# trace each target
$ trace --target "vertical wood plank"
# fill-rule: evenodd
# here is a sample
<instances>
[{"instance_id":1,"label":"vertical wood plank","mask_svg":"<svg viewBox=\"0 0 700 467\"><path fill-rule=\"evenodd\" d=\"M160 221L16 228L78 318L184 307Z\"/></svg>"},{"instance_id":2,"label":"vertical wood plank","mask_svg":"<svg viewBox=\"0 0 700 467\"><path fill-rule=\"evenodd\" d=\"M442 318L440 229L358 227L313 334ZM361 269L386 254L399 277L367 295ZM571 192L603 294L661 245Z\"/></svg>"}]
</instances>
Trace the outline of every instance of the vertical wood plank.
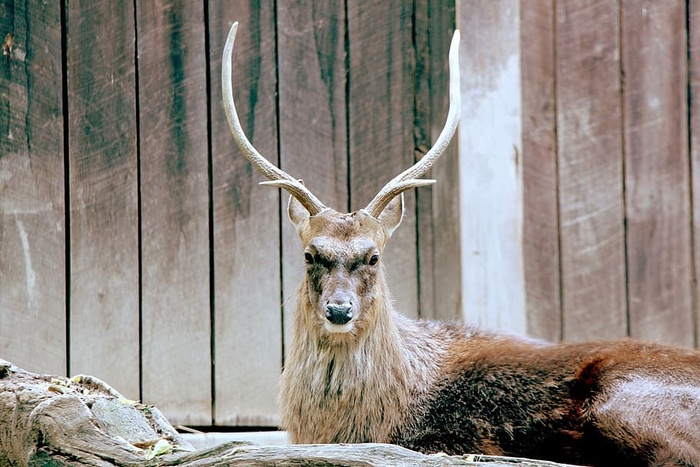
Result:
<instances>
[{"instance_id":1,"label":"vertical wood plank","mask_svg":"<svg viewBox=\"0 0 700 467\"><path fill-rule=\"evenodd\" d=\"M560 254L559 247L559 223L555 78L554 0L538 0L526 3L521 10L521 34L522 128L523 212L523 268L525 279L525 295L527 315L527 333L532 336L558 342L561 338Z\"/></svg>"},{"instance_id":2,"label":"vertical wood plank","mask_svg":"<svg viewBox=\"0 0 700 467\"><path fill-rule=\"evenodd\" d=\"M345 13L342 3L317 0L311 2L299 0L278 4L277 17L279 67L279 119L281 167L293 176L301 179L324 204L341 212L348 211L347 125L345 89L346 85L345 66ZM291 333L291 320L298 288L305 270L301 247L297 234L287 217L286 206L289 195L282 191L282 253L285 347L289 344Z\"/></svg>"},{"instance_id":3,"label":"vertical wood plank","mask_svg":"<svg viewBox=\"0 0 700 467\"><path fill-rule=\"evenodd\" d=\"M429 149L432 143L431 126L431 63L430 20L431 12L429 0L419 0L414 2L414 10L413 14L415 62L414 85L414 126L413 130L414 148L414 161L419 160ZM435 263L435 232L432 211L434 185L415 191L416 217L417 264L418 282L418 308L419 316L427 318L437 318L438 311L435 304L435 281L433 275L433 270ZM426 174L426 178L435 178L434 168ZM443 36L442 31L435 29L435 36Z\"/></svg>"},{"instance_id":4,"label":"vertical wood plank","mask_svg":"<svg viewBox=\"0 0 700 467\"><path fill-rule=\"evenodd\" d=\"M139 399L139 296L137 136L135 106L135 75L134 52L135 36L133 3L97 1L93 2L66 2L67 19L69 117L69 133L71 297L70 324L70 373L87 373L108 381L128 398Z\"/></svg>"},{"instance_id":5,"label":"vertical wood plank","mask_svg":"<svg viewBox=\"0 0 700 467\"><path fill-rule=\"evenodd\" d=\"M209 224L206 67L204 14L202 2L138 0L137 4L138 62L140 126L142 238L142 400L156 405L172 423L209 426L212 420L209 279ZM187 384L172 384L183 379L186 374Z\"/></svg>"},{"instance_id":6,"label":"vertical wood plank","mask_svg":"<svg viewBox=\"0 0 700 467\"><path fill-rule=\"evenodd\" d=\"M416 191L418 230L420 313L421 317L449 320L460 319L462 310L461 293L461 263L454 260L461 256L459 190L459 157L456 137L427 177L436 179L438 184ZM414 141L416 158L422 157L430 148L443 128L449 106L449 74L448 53L456 19L456 2L422 0L415 3L415 38L416 50Z\"/></svg>"},{"instance_id":7,"label":"vertical wood plank","mask_svg":"<svg viewBox=\"0 0 700 467\"><path fill-rule=\"evenodd\" d=\"M66 304L64 158L61 39L61 16L59 3L1 1L0 6L0 43L4 44L9 33L13 44L4 49L0 58L0 291L0 354L3 358L32 371L40 373L65 374L67 370L65 308Z\"/></svg>"},{"instance_id":8,"label":"vertical wood plank","mask_svg":"<svg viewBox=\"0 0 700 467\"><path fill-rule=\"evenodd\" d=\"M462 251L462 279L465 319L470 322L520 333L526 332L521 240L522 216L522 189L520 161L521 143L520 13L518 3L507 0L496 1L484 0L460 5L458 23L463 36L460 54L462 69L461 77L462 113L459 131L459 142L461 155Z\"/></svg>"},{"instance_id":9,"label":"vertical wood plank","mask_svg":"<svg viewBox=\"0 0 700 467\"><path fill-rule=\"evenodd\" d=\"M256 148L274 164L278 163L277 147L276 76L274 5L273 1L249 2L240 0L209 3L211 88L212 92L211 115L214 190L215 316L215 423L219 425L277 425L277 386L282 360L280 261L280 197L278 190L257 186L262 178L238 150L229 132L221 99L221 54L230 25L236 20L240 22L233 54L233 83L237 109L244 129Z\"/></svg>"},{"instance_id":10,"label":"vertical wood plank","mask_svg":"<svg viewBox=\"0 0 700 467\"><path fill-rule=\"evenodd\" d=\"M629 306L630 334L635 337L693 346L692 263L690 226L687 100L687 54L685 4L681 2L659 2L640 0L622 3L621 18L622 62L624 73L624 125Z\"/></svg>"},{"instance_id":11,"label":"vertical wood plank","mask_svg":"<svg viewBox=\"0 0 700 467\"><path fill-rule=\"evenodd\" d=\"M428 277L433 283L433 313L429 314L421 309L421 315L447 320L455 320L462 317L463 304L462 281L462 264L455 259L461 257L461 248L460 169L461 165L458 147L458 136L454 135L452 142L443 155L440 162L432 168L432 175L438 181L436 185L431 187L433 235L429 243L423 240L423 229L419 230L419 243L425 247L432 247L432 278ZM456 2L446 2L439 0L429 0L429 11L428 35L430 43L429 50L432 58L429 62L430 117L430 133L432 141L436 141L444 126L449 108L449 65L448 54L457 19ZM421 271L426 266L421 256ZM421 281L421 295L426 284ZM416 195L420 198L424 193L419 190Z\"/></svg>"},{"instance_id":12,"label":"vertical wood plank","mask_svg":"<svg viewBox=\"0 0 700 467\"><path fill-rule=\"evenodd\" d=\"M556 34L557 108L562 283L563 339L571 341L619 337L627 334L623 216L623 192L621 115L619 61L619 14L616 0L597 0L584 3L568 0L557 2Z\"/></svg>"},{"instance_id":13,"label":"vertical wood plank","mask_svg":"<svg viewBox=\"0 0 700 467\"><path fill-rule=\"evenodd\" d=\"M689 51L689 97L690 115L689 132L690 154L692 182L692 232L694 271L693 282L694 288L693 327L695 348L699 346L700 330L700 318L698 302L700 298L700 285L698 279L698 273L700 269L700 0L689 0L687 8L688 19L687 24Z\"/></svg>"},{"instance_id":14,"label":"vertical wood plank","mask_svg":"<svg viewBox=\"0 0 700 467\"><path fill-rule=\"evenodd\" d=\"M348 104L350 168L350 209L355 210L365 207L386 182L414 163L414 147L413 134L415 51L413 46L412 3L396 0L382 0L364 1L352 0L347 3L349 52L349 100ZM415 199L414 190L405 193L406 213L401 226L394 234L384 254L389 286L399 311L413 317L418 316L418 296Z\"/></svg>"}]
</instances>

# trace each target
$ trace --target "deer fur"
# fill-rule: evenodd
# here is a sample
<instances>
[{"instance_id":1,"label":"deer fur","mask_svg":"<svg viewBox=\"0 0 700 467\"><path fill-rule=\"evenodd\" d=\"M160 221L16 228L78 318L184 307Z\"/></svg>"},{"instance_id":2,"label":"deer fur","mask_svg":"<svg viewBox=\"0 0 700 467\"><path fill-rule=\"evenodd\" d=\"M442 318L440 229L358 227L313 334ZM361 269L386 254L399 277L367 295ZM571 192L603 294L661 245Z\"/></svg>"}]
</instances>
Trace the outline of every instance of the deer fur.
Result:
<instances>
[{"instance_id":1,"label":"deer fur","mask_svg":"<svg viewBox=\"0 0 700 467\"><path fill-rule=\"evenodd\" d=\"M395 311L381 264L381 254L402 213L402 197L397 197L377 220L361 211L343 215L330 209L312 217L292 197L288 213L299 234L307 261L307 272L298 292L290 347L281 380L280 409L284 427L294 443L343 443L388 442L428 453L510 455L596 465L700 465L700 353L693 350L631 340L574 344L553 344L451 324L407 319ZM337 297L353 304L352 327L340 330L327 323L326 305ZM373 253L380 258L373 267L367 260Z\"/></svg>"},{"instance_id":2,"label":"deer fur","mask_svg":"<svg viewBox=\"0 0 700 467\"><path fill-rule=\"evenodd\" d=\"M633 466L700 465L700 351L627 339L610 342L553 344L461 325L408 319L396 311L384 275L382 252L403 217L403 192L435 181L420 179L445 150L456 128L460 113L458 56L459 32L455 32L450 50L450 108L444 129L425 157L387 183L365 209L345 214L326 207L300 181L271 164L248 142L236 113L231 82L231 54L238 23L229 32L222 63L222 90L229 127L242 153L269 181L263 184L284 188L292 194L287 212L301 239L307 272L298 292L291 339L281 380L280 412L283 426L294 443L394 443L427 453L510 455L600 466Z\"/></svg>"}]
</instances>

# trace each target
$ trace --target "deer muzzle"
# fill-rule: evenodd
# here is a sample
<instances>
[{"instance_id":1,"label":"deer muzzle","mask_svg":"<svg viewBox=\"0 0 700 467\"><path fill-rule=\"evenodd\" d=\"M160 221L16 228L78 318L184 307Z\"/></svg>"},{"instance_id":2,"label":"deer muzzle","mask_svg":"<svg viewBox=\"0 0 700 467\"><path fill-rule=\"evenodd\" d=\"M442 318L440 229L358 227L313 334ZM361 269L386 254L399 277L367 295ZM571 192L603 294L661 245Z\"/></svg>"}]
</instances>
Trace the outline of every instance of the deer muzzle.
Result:
<instances>
[{"instance_id":1,"label":"deer muzzle","mask_svg":"<svg viewBox=\"0 0 700 467\"><path fill-rule=\"evenodd\" d=\"M354 319L357 314L350 294L346 293L341 286L340 290L336 289L335 293L325 301L325 311L324 309L325 319L324 326L327 331L331 333L346 333L351 331L354 326Z\"/></svg>"},{"instance_id":2,"label":"deer muzzle","mask_svg":"<svg viewBox=\"0 0 700 467\"><path fill-rule=\"evenodd\" d=\"M352 307L350 304L329 304L326 308L325 315L327 320L332 324L341 326L347 324L351 320L353 316Z\"/></svg>"}]
</instances>

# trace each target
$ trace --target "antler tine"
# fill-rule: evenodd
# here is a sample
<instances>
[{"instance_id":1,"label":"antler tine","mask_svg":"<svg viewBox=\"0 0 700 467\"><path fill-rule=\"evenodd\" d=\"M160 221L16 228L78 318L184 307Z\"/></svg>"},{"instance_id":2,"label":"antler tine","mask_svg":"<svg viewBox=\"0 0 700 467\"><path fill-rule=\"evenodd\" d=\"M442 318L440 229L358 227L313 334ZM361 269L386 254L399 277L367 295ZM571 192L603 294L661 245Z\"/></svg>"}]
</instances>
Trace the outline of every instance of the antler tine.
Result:
<instances>
[{"instance_id":1,"label":"antler tine","mask_svg":"<svg viewBox=\"0 0 700 467\"><path fill-rule=\"evenodd\" d=\"M445 125L433 147L419 161L386 184L364 210L376 219L392 199L399 194L409 189L434 183L434 180L425 180L418 179L430 169L434 163L446 150L456 130L461 112L460 91L459 48L460 35L459 30L455 30L450 46L449 55L450 84L449 89L449 110Z\"/></svg>"},{"instance_id":2,"label":"antler tine","mask_svg":"<svg viewBox=\"0 0 700 467\"><path fill-rule=\"evenodd\" d=\"M262 182L263 185L285 188L306 208L311 215L315 215L327 209L313 193L297 180L271 163L258 152L248 139L243 130L240 123L233 98L232 79L232 51L238 27L238 22L234 22L229 32L223 52L222 71L222 89L225 111L230 130L234 139L245 156L257 170L270 180L270 182Z\"/></svg>"}]
</instances>

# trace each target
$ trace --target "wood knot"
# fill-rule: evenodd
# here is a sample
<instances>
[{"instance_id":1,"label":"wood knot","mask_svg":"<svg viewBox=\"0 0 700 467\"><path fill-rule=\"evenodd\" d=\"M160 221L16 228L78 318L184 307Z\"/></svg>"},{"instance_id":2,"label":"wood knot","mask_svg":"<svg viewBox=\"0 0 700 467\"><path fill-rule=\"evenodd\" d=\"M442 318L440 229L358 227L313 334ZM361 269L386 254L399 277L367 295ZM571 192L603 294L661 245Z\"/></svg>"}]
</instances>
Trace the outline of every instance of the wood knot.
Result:
<instances>
[{"instance_id":1,"label":"wood knot","mask_svg":"<svg viewBox=\"0 0 700 467\"><path fill-rule=\"evenodd\" d=\"M8 376L12 365L8 362L4 361L0 361L0 379L2 379Z\"/></svg>"},{"instance_id":2,"label":"wood knot","mask_svg":"<svg viewBox=\"0 0 700 467\"><path fill-rule=\"evenodd\" d=\"M4 56L11 56L13 51L14 40L14 36L11 32L6 35L2 48L2 52Z\"/></svg>"}]
</instances>

